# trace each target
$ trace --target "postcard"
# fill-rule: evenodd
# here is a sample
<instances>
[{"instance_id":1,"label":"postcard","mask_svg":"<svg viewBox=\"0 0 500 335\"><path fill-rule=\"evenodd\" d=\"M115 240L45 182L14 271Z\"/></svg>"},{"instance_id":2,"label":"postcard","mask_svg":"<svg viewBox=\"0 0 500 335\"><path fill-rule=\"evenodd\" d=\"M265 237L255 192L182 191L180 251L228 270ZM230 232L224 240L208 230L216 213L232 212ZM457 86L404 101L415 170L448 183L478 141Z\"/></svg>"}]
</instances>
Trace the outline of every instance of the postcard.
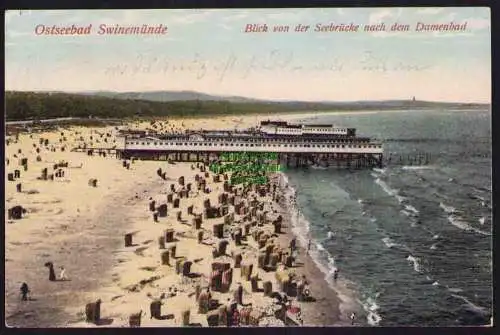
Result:
<instances>
[{"instance_id":1,"label":"postcard","mask_svg":"<svg viewBox=\"0 0 500 335\"><path fill-rule=\"evenodd\" d=\"M5 142L5 322L10 327L263 327L492 326L492 279L491 20L488 7L365 7L351 8L91 10L7 10L5 32L6 137Z\"/></svg>"}]
</instances>

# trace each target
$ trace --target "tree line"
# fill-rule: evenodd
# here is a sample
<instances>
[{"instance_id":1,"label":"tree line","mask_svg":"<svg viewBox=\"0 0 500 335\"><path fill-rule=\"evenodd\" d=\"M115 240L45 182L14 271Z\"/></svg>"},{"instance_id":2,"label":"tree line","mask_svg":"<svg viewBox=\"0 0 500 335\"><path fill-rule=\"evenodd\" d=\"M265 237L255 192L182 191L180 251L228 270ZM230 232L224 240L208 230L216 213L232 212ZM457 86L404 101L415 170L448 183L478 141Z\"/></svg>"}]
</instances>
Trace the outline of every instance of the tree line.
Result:
<instances>
[{"instance_id":1,"label":"tree line","mask_svg":"<svg viewBox=\"0 0 500 335\"><path fill-rule=\"evenodd\" d=\"M76 117L85 118L89 117L104 118L124 118L165 116L180 117L192 117L208 115L243 115L251 113L266 113L289 112L301 110L314 110L317 106L313 103L308 106L294 106L277 103L255 102L203 101L199 100L162 102L130 99L120 99L88 95L57 93L23 92L11 91L6 93L6 121L12 121L69 117ZM324 109L332 109L325 106Z\"/></svg>"}]
</instances>

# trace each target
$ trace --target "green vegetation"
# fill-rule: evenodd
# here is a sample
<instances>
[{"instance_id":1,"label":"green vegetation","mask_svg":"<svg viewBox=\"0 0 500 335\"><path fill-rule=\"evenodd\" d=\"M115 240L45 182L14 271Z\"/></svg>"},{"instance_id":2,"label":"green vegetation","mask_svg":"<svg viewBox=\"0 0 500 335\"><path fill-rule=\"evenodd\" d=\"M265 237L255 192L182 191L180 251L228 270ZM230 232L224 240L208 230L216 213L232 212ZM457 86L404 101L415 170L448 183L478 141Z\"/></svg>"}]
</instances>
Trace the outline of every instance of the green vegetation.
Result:
<instances>
[{"instance_id":1,"label":"green vegetation","mask_svg":"<svg viewBox=\"0 0 500 335\"><path fill-rule=\"evenodd\" d=\"M323 103L319 102L302 102L298 101L278 102L255 100L240 102L235 101L213 100L152 101L148 100L112 98L89 94L50 93L40 92L23 92L11 91L6 93L6 117L7 121L31 120L67 117L84 118L91 116L97 118L118 118L179 117L199 117L209 115L237 115L285 113L310 111L338 111L425 108L484 108L485 105L424 102L407 100L384 102Z\"/></svg>"},{"instance_id":2,"label":"green vegetation","mask_svg":"<svg viewBox=\"0 0 500 335\"><path fill-rule=\"evenodd\" d=\"M173 101L163 102L140 100L128 100L86 95L58 93L12 92L6 92L6 120L10 121L64 117L79 117L116 118L149 117L169 116L176 117L192 117L206 115L245 115L251 113L265 113L288 112L298 109L275 103L240 103L221 101L203 101L199 100L189 101ZM311 104L311 110L315 104Z\"/></svg>"}]
</instances>

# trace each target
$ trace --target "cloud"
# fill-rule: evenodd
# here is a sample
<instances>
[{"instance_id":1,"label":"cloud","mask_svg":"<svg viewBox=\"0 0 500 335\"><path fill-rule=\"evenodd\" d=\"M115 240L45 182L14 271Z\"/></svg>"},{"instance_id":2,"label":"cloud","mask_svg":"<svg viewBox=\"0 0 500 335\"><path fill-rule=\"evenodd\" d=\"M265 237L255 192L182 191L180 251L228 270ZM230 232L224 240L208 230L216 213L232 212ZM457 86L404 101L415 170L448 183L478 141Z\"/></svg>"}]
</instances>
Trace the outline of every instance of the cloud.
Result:
<instances>
[{"instance_id":1,"label":"cloud","mask_svg":"<svg viewBox=\"0 0 500 335\"><path fill-rule=\"evenodd\" d=\"M177 24L182 24L180 25L187 24L191 24L200 22L204 21L209 18L212 14L213 13L207 10L201 11L203 10L195 10L193 9L183 15L175 15L175 16L171 21L172 23Z\"/></svg>"},{"instance_id":2,"label":"cloud","mask_svg":"<svg viewBox=\"0 0 500 335\"><path fill-rule=\"evenodd\" d=\"M402 9L400 8L398 9L384 9L374 12L369 15L368 24L371 25L385 23L386 29L389 29L391 24L396 21L396 19L400 17L402 13ZM367 34L373 37L383 38L390 37L405 35L409 35L409 32L394 32L381 31L377 32L368 32Z\"/></svg>"},{"instance_id":3,"label":"cloud","mask_svg":"<svg viewBox=\"0 0 500 335\"><path fill-rule=\"evenodd\" d=\"M417 10L417 12L415 13L422 15L435 15L443 11L445 9L443 8L439 8L435 7L433 8L424 8Z\"/></svg>"},{"instance_id":4,"label":"cloud","mask_svg":"<svg viewBox=\"0 0 500 335\"><path fill-rule=\"evenodd\" d=\"M401 7L400 9L386 9L378 10L374 12L369 15L369 24L375 24L380 23L388 19L397 18L401 15L402 11Z\"/></svg>"},{"instance_id":5,"label":"cloud","mask_svg":"<svg viewBox=\"0 0 500 335\"><path fill-rule=\"evenodd\" d=\"M457 15L457 13L456 12L452 12L447 15L443 17L442 21L445 22L453 21Z\"/></svg>"},{"instance_id":6,"label":"cloud","mask_svg":"<svg viewBox=\"0 0 500 335\"><path fill-rule=\"evenodd\" d=\"M240 12L236 14L232 15L227 15L226 13L231 13L233 12L225 11L227 12L223 14L225 14L223 19L222 20L226 22L239 21L244 19L248 17L250 14L248 11Z\"/></svg>"},{"instance_id":7,"label":"cloud","mask_svg":"<svg viewBox=\"0 0 500 335\"><path fill-rule=\"evenodd\" d=\"M283 10L279 12L269 13L265 14L265 18L272 20L294 21L310 19L315 19L326 14L330 14L332 13L324 10L305 8L296 8L292 9Z\"/></svg>"},{"instance_id":8,"label":"cloud","mask_svg":"<svg viewBox=\"0 0 500 335\"><path fill-rule=\"evenodd\" d=\"M301 19L304 15L304 10L294 10L293 12L289 11L285 12L274 13L270 13L266 15L267 18L273 20L294 20Z\"/></svg>"}]
</instances>

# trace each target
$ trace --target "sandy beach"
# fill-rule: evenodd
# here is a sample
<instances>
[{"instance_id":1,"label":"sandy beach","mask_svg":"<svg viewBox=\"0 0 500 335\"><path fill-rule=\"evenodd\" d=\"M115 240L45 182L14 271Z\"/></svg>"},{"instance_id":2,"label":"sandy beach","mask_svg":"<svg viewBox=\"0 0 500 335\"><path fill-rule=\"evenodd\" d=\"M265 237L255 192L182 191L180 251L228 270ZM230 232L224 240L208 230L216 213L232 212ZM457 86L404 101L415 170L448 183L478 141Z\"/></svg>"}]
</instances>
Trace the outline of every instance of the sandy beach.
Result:
<instances>
[{"instance_id":1,"label":"sandy beach","mask_svg":"<svg viewBox=\"0 0 500 335\"><path fill-rule=\"evenodd\" d=\"M312 299L305 302L292 297L292 306L299 307L304 326L349 326L348 318L340 312L340 299L324 279L324 275L302 247L298 247L296 261L285 269L285 256L276 259L275 269L258 268L259 258L265 250L270 258L287 251L292 238L290 212L279 185L280 175L272 174L270 188L265 194L254 187L243 194L243 187L233 187L231 191L224 190L224 179L216 180L214 173L205 171L202 163L168 163L164 161L131 161L128 170L119 159L70 150L82 144L106 147L113 146L117 132L116 127L96 128L70 127L51 132L25 133L9 137L6 146L6 241L5 245L6 267L6 320L9 327L130 327L130 315L142 312L140 327L209 326L207 314L216 319L221 306L230 305L240 282L243 288L242 304L237 304L241 314L250 308L256 320L252 325L281 325L271 310L276 309L275 297L268 294L269 284L273 292L279 292L282 281L277 278L285 273L300 278L304 275L309 285ZM264 116L171 120L165 128L176 131L187 129L229 129L254 127ZM216 307L215 311L201 311L198 295L213 284L214 262L229 264L229 287L209 291ZM100 321L96 323L86 322L86 305L100 299ZM257 291L242 273L242 267L252 264L252 276L258 275ZM57 277L64 266L67 280L49 281L48 261L52 263ZM163 296L160 316L151 318L150 304ZM7 210L20 205L25 211L20 219L9 219ZM204 217L206 208L224 208L227 212L215 218ZM30 300L21 302L20 287L23 282L29 284ZM152 125L148 122L130 124L133 129L146 129ZM282 218L282 234L275 234L273 223ZM154 218L161 205L166 205L167 215ZM215 236L217 227L225 222L223 238ZM223 240L228 242L223 254L216 255ZM125 234L131 234L132 243L125 247ZM295 114L290 116L280 115L280 119L305 117ZM266 237L264 243L255 238L256 233ZM44 168L48 170L49 178L40 177ZM201 190L196 179L206 181ZM228 203L227 196L233 197L234 206ZM168 265L163 255L169 253ZM167 176L162 179L158 169ZM8 176L18 171L18 177ZM93 186L91 179L98 180Z\"/></svg>"}]
</instances>

